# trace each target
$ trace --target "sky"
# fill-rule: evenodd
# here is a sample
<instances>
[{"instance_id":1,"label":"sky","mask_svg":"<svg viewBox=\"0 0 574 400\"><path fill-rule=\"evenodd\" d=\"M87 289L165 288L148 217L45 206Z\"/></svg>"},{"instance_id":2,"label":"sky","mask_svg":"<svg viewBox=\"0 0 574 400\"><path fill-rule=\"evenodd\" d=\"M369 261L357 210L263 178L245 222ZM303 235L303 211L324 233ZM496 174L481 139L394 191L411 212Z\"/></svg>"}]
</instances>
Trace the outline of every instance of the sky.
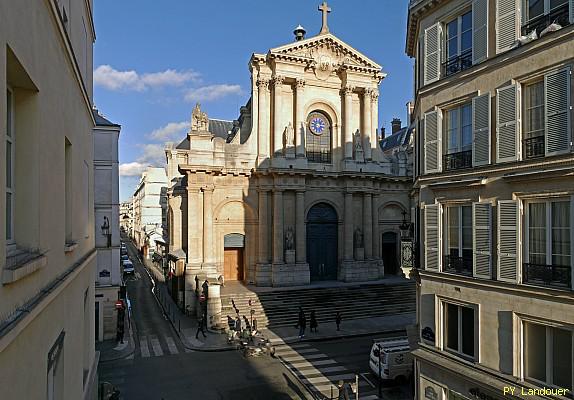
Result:
<instances>
[{"instance_id":1,"label":"sky","mask_svg":"<svg viewBox=\"0 0 574 400\"><path fill-rule=\"evenodd\" d=\"M248 63L252 53L266 53L269 49L294 42L293 30L300 23L307 31L307 38L317 35L321 27L321 14L318 10L320 0L97 0L94 5L96 36L94 51L94 103L105 117L122 126L120 140L120 201L127 200L133 193L145 166L162 166L166 163L163 151L166 142L178 142L185 138L193 106L199 101L210 118L233 120L239 116L239 109L249 99L250 83ZM381 65L388 75L381 85L379 101L379 125L390 131L390 122L395 116L405 121L407 102L412 99L412 61L404 52L408 0L331 0L328 23L331 33Z\"/></svg>"}]
</instances>

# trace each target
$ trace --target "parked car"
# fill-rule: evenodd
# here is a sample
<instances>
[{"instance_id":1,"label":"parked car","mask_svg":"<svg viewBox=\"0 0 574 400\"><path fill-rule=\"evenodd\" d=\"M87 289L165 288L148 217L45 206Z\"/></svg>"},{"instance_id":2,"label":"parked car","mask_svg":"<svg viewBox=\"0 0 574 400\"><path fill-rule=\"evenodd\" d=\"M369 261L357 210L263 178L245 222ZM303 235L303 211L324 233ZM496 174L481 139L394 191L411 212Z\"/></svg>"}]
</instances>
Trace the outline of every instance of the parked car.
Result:
<instances>
[{"instance_id":1,"label":"parked car","mask_svg":"<svg viewBox=\"0 0 574 400\"><path fill-rule=\"evenodd\" d=\"M371 369L375 375L384 380L394 380L398 382L405 382L411 377L413 370L413 360L407 337L398 337L400 338L378 339L374 340L371 350L369 364ZM381 364L379 368L379 359Z\"/></svg>"},{"instance_id":2,"label":"parked car","mask_svg":"<svg viewBox=\"0 0 574 400\"><path fill-rule=\"evenodd\" d=\"M130 260L126 260L128 261L123 261L123 273L126 274L132 274L132 276L135 272L135 270L133 264Z\"/></svg>"},{"instance_id":3,"label":"parked car","mask_svg":"<svg viewBox=\"0 0 574 400\"><path fill-rule=\"evenodd\" d=\"M121 248L120 252L122 256L125 255L127 256L128 252L127 253L127 248L125 247L121 247Z\"/></svg>"},{"instance_id":4,"label":"parked car","mask_svg":"<svg viewBox=\"0 0 574 400\"><path fill-rule=\"evenodd\" d=\"M121 260L123 264L123 261L129 260L129 258L127 254L123 255L121 255Z\"/></svg>"}]
</instances>

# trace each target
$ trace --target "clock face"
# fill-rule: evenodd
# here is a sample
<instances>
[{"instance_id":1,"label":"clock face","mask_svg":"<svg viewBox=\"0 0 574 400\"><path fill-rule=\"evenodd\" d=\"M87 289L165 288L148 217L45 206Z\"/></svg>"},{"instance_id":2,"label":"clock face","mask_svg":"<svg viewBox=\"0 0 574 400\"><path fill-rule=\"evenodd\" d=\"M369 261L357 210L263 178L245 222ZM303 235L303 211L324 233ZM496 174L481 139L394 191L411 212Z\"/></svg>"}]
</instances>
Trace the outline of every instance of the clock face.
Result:
<instances>
[{"instance_id":1,"label":"clock face","mask_svg":"<svg viewBox=\"0 0 574 400\"><path fill-rule=\"evenodd\" d=\"M325 122L322 118L318 117L314 117L309 123L309 127L312 133L316 135L321 135L324 131L326 126Z\"/></svg>"}]
</instances>

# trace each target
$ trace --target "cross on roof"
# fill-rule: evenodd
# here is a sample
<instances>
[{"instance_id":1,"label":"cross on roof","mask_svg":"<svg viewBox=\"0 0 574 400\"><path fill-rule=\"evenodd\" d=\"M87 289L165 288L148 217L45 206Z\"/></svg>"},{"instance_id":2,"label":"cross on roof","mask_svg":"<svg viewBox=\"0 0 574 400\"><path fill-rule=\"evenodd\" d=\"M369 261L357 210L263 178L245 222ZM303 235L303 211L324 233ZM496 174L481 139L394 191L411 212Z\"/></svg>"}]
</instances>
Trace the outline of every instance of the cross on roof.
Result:
<instances>
[{"instance_id":1,"label":"cross on roof","mask_svg":"<svg viewBox=\"0 0 574 400\"><path fill-rule=\"evenodd\" d=\"M318 7L318 10L322 12L322 25L321 29L320 34L327 33L329 33L329 27L328 29L327 19L328 13L332 12L330 6L329 8L326 1L323 1L322 5Z\"/></svg>"}]
</instances>

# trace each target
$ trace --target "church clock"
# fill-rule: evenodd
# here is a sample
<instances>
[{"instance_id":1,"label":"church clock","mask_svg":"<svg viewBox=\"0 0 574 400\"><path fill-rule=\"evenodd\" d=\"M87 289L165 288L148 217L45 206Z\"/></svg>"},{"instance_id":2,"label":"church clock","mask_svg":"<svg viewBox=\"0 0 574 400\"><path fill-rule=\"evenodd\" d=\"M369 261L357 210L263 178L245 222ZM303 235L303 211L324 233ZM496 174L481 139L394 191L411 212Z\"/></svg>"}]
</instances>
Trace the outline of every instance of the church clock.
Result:
<instances>
[{"instance_id":1,"label":"church clock","mask_svg":"<svg viewBox=\"0 0 574 400\"><path fill-rule=\"evenodd\" d=\"M324 132L326 125L325 121L319 116L315 116L310 120L309 124L309 128L313 134L317 135L321 135Z\"/></svg>"}]
</instances>

